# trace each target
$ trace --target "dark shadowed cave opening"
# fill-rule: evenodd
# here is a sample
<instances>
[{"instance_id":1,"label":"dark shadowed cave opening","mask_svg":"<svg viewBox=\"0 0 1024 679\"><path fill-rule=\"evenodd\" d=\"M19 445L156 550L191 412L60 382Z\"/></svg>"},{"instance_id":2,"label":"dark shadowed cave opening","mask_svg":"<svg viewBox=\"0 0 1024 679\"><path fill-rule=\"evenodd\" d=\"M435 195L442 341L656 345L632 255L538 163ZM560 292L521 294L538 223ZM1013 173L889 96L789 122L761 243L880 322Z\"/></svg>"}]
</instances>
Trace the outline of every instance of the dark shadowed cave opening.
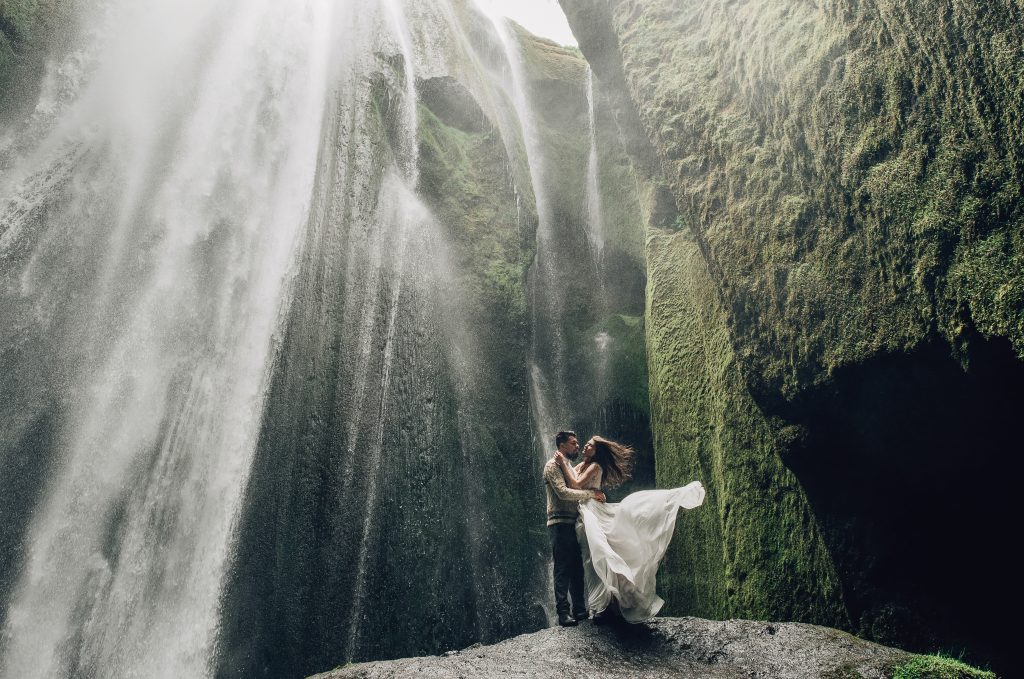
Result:
<instances>
[{"instance_id":1,"label":"dark shadowed cave opening","mask_svg":"<svg viewBox=\"0 0 1024 679\"><path fill-rule=\"evenodd\" d=\"M1006 340L972 342L965 369L944 344L935 341L910 354L886 356L836 372L833 382L793 404L787 418L806 427L806 435L787 461L804 486L837 567L854 632L863 637L921 652L941 651L1006 673L1015 644L1010 620L1019 588L1016 538L1006 530L1019 505L1022 465L1019 419L1024 405L1024 366Z\"/></svg>"}]
</instances>

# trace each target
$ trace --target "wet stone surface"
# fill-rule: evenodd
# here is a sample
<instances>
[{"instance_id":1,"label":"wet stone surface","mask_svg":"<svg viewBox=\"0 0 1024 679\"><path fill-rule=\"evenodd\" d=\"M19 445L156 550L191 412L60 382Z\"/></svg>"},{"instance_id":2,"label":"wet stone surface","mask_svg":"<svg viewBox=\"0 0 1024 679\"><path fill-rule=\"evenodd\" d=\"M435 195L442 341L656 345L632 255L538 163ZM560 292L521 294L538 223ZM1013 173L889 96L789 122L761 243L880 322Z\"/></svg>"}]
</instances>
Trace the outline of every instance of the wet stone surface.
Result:
<instances>
[{"instance_id":1,"label":"wet stone surface","mask_svg":"<svg viewBox=\"0 0 1024 679\"><path fill-rule=\"evenodd\" d=\"M713 621L696 618L663 618L643 625L597 626L588 621L575 628L552 628L513 638L491 646L476 646L438 656L354 664L316 676L320 679L398 679L408 677L448 679L491 677L531 677L536 679L591 676L606 679L634 677L654 678L673 677L713 678L843 679L858 677L889 677L892 668L910 657L905 652L871 643L833 629L797 623L771 623L741 620Z\"/></svg>"}]
</instances>

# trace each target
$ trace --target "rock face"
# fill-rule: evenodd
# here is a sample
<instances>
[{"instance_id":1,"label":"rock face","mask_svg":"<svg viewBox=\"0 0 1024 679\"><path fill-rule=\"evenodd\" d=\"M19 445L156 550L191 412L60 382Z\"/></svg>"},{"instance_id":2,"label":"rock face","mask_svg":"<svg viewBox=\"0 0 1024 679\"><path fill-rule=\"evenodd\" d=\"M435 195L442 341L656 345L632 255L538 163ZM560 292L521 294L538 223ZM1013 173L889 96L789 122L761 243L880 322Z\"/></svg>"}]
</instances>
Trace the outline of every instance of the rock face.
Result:
<instances>
[{"instance_id":1,"label":"rock face","mask_svg":"<svg viewBox=\"0 0 1024 679\"><path fill-rule=\"evenodd\" d=\"M0 4L0 124L8 123L16 114L29 110L37 95L43 75L45 59L61 46L69 42L71 32L70 3L60 0L8 0Z\"/></svg>"},{"instance_id":2,"label":"rock face","mask_svg":"<svg viewBox=\"0 0 1024 679\"><path fill-rule=\"evenodd\" d=\"M400 679L406 677L452 678L463 677L529 677L537 679L557 679L568 676L598 676L616 679L686 677L716 678L757 677L788 679L887 677L911 657L905 652L871 643L829 628L793 623L769 623L740 620L711 621L696 618L662 619L641 626L603 627L585 623L574 629L553 628L521 636L490 646L478 646L440 656L353 665L315 676L321 679Z\"/></svg>"},{"instance_id":3,"label":"rock face","mask_svg":"<svg viewBox=\"0 0 1024 679\"><path fill-rule=\"evenodd\" d=\"M219 676L298 676L348 660L402 657L503 638L545 626L549 575L538 445L546 450L557 426L622 436L642 450L641 481L653 485L643 322L643 231L631 169L600 91L592 99L601 154L594 168L607 192L601 204L610 224L601 261L591 256L587 233L588 109L587 64L578 53L508 26L508 47L469 3L423 3L410 27L415 55L395 53L396 45L377 46L369 72L341 88L323 150L322 207L314 217L272 386L240 526L238 550L225 592ZM408 152L415 143L415 196L389 190L390 174ZM549 421L539 426L538 388L554 405ZM615 273L605 296L594 280L600 269ZM564 263L548 280L538 270L560 257Z\"/></svg>"},{"instance_id":4,"label":"rock face","mask_svg":"<svg viewBox=\"0 0 1024 679\"><path fill-rule=\"evenodd\" d=\"M621 107L618 121L640 127L627 136L636 164L664 184L679 214L668 224L651 223L647 245L647 336L658 483L671 486L701 476L709 487L708 513L682 524L664 573L672 610L719 616L781 617L839 625L875 639L917 647L952 646L997 663L1013 645L1002 630L1002 595L1016 578L1009 570L1004 517L1012 515L1010 479L1021 473L1016 412L1024 402L1024 213L1021 206L1024 88L1020 3L952 0L806 3L787 0L697 3L668 0L561 0L582 51Z\"/></svg>"}]
</instances>

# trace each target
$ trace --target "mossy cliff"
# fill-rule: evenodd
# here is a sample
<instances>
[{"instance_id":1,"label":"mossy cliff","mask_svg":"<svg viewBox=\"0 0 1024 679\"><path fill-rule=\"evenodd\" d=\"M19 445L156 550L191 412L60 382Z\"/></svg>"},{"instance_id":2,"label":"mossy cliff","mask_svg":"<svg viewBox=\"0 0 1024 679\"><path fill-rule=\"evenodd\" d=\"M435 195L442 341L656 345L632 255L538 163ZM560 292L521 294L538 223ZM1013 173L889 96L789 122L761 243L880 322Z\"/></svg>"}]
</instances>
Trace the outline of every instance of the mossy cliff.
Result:
<instances>
[{"instance_id":1,"label":"mossy cliff","mask_svg":"<svg viewBox=\"0 0 1024 679\"><path fill-rule=\"evenodd\" d=\"M660 484L678 485L693 477L703 480L708 491L706 509L683 514L676 547L668 555L661 582L672 610L719 618L748 617L767 619L813 620L840 627L848 620L841 603L841 586L800 483L779 458L780 443L767 420L745 388L715 285L690 231L651 233L648 242L648 340L657 473Z\"/></svg>"},{"instance_id":2,"label":"mossy cliff","mask_svg":"<svg viewBox=\"0 0 1024 679\"><path fill-rule=\"evenodd\" d=\"M219 671L222 676L301 676L344 660L427 653L484 639L496 639L545 624L544 612L533 597L543 539L538 476L529 453L528 409L524 352L529 335L522 279L530 258L530 233L521 233L502 140L486 117L461 129L443 122L426 103L417 105L420 184L431 197L429 208L403 189L393 190L395 161L405 149L405 74L401 59L383 58L368 80L354 85L359 97L338 103L327 136L321 206L314 214L279 365L275 374L241 525L238 552L224 600L224 637ZM453 218L446 201L448 192L463 210ZM499 464L506 474L487 474Z\"/></svg>"},{"instance_id":3,"label":"mossy cliff","mask_svg":"<svg viewBox=\"0 0 1024 679\"><path fill-rule=\"evenodd\" d=\"M997 602L1015 579L1006 566L1005 519L1020 464L1009 451L1020 448L1014 413L1024 402L1024 213L1019 199L1024 175L1024 34L1020 4L952 0L808 3L785 0L701 3L666 0L561 0L584 54L609 89L619 88L620 121L640 127L630 147L637 167L664 183L677 209L676 232L649 231L647 330L658 482L667 486L700 475L710 480L713 517L688 518L683 524L708 522L692 540L683 527L669 559L667 600L690 610L721 615L784 616L848 625L864 636L918 648L967 648L975 657L1000 662L1010 648ZM949 497L967 487L979 506L950 508Z\"/></svg>"},{"instance_id":4,"label":"mossy cliff","mask_svg":"<svg viewBox=\"0 0 1024 679\"><path fill-rule=\"evenodd\" d=\"M733 4L611 2L626 80L684 217L698 235L723 295L746 370L758 391L788 398L827 378L837 368L883 352L909 350L934 333L958 348L970 340L972 326L986 336L1008 337L1019 355L1024 353L1024 305L1021 299L1021 208L1022 84L1019 9L1008 3L930 2L828 2L819 6L781 2Z\"/></svg>"}]
</instances>

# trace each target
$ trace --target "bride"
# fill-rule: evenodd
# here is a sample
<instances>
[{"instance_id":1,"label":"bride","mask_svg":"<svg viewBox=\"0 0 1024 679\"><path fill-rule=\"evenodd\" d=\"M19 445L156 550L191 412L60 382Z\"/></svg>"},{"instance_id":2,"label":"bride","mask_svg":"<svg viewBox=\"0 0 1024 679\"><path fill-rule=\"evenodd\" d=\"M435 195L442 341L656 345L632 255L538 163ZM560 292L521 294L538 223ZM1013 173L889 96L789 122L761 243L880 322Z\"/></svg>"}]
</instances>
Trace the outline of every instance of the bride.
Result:
<instances>
[{"instance_id":1,"label":"bride","mask_svg":"<svg viewBox=\"0 0 1024 679\"><path fill-rule=\"evenodd\" d=\"M632 623L643 621L657 614L664 602L655 592L656 571L672 537L678 508L691 509L703 504L705 490L698 480L680 488L641 491L630 494L621 503L601 503L590 500L581 503L576 528L583 555L585 580L588 593L588 609L595 614L595 622L617 615ZM633 465L633 448L594 435L584 446L582 462L574 468L560 452L555 455L566 479L566 485L578 489L603 490L617 487L630 478Z\"/></svg>"}]
</instances>

